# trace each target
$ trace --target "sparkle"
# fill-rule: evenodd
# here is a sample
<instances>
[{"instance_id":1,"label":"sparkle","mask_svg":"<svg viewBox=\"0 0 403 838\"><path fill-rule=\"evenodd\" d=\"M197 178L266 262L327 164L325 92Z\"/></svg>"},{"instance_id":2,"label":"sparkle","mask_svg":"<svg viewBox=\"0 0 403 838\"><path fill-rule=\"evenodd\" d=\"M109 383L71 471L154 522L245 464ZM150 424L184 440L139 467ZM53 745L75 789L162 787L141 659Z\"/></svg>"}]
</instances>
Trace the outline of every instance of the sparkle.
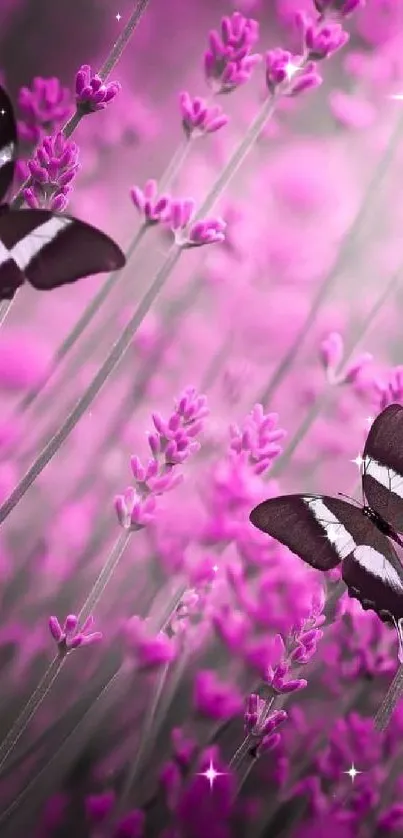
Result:
<instances>
[{"instance_id":1,"label":"sparkle","mask_svg":"<svg viewBox=\"0 0 403 838\"><path fill-rule=\"evenodd\" d=\"M359 453L355 459L351 460L352 463L356 464L360 471L364 461Z\"/></svg>"},{"instance_id":2,"label":"sparkle","mask_svg":"<svg viewBox=\"0 0 403 838\"><path fill-rule=\"evenodd\" d=\"M219 568L218 565L214 565L212 568L215 574L216 573L217 573Z\"/></svg>"},{"instance_id":3,"label":"sparkle","mask_svg":"<svg viewBox=\"0 0 403 838\"><path fill-rule=\"evenodd\" d=\"M286 67L286 72L288 80L290 81L294 76L301 68L298 64L295 64L291 62L289 62Z\"/></svg>"},{"instance_id":4,"label":"sparkle","mask_svg":"<svg viewBox=\"0 0 403 838\"><path fill-rule=\"evenodd\" d=\"M4 108L0 110L0 114L3 116L6 115L6 111Z\"/></svg>"},{"instance_id":5,"label":"sparkle","mask_svg":"<svg viewBox=\"0 0 403 838\"><path fill-rule=\"evenodd\" d=\"M121 16L119 12L118 12L116 16L116 20L119 22L121 20Z\"/></svg>"},{"instance_id":6,"label":"sparkle","mask_svg":"<svg viewBox=\"0 0 403 838\"><path fill-rule=\"evenodd\" d=\"M208 781L210 785L210 789L212 790L215 779L220 776L224 776L223 773L217 772L211 759L209 766L204 772L201 772L197 775L200 776L205 777Z\"/></svg>"},{"instance_id":7,"label":"sparkle","mask_svg":"<svg viewBox=\"0 0 403 838\"><path fill-rule=\"evenodd\" d=\"M350 769L342 773L349 775L350 779L351 779L352 783L354 783L355 777L363 772L357 770L354 765L354 763L352 763Z\"/></svg>"}]
</instances>

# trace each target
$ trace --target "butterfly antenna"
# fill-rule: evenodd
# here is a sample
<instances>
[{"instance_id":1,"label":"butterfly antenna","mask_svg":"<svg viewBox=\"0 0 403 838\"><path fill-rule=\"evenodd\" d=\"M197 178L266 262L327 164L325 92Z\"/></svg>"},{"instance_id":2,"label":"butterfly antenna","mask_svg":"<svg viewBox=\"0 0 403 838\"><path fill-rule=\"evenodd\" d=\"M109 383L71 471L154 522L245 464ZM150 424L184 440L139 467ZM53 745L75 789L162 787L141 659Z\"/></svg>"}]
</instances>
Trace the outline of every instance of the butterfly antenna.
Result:
<instances>
[{"instance_id":1,"label":"butterfly antenna","mask_svg":"<svg viewBox=\"0 0 403 838\"><path fill-rule=\"evenodd\" d=\"M347 499L353 504L360 507L361 505L355 498L351 497L348 495L341 492L338 492L338 496L340 496Z\"/></svg>"},{"instance_id":2,"label":"butterfly antenna","mask_svg":"<svg viewBox=\"0 0 403 838\"><path fill-rule=\"evenodd\" d=\"M398 641L398 653L399 667L390 687L374 719L374 725L376 730L380 732L384 731L390 723L391 718L403 692L403 619L401 618L397 621L392 617L395 626L397 631Z\"/></svg>"}]
</instances>

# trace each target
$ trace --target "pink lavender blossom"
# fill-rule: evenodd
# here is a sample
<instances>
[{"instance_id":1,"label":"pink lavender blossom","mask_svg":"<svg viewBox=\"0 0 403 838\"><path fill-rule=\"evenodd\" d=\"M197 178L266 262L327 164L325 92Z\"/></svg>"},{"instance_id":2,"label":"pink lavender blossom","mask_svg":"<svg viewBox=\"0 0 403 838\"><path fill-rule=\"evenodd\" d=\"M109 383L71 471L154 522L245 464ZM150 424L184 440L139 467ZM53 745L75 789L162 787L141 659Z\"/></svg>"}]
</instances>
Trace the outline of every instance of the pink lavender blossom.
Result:
<instances>
[{"instance_id":1,"label":"pink lavender blossom","mask_svg":"<svg viewBox=\"0 0 403 838\"><path fill-rule=\"evenodd\" d=\"M60 655L64 656L73 650L79 647L96 643L102 640L102 632L96 632L88 633L94 622L92 617L87 618L81 628L78 631L79 619L77 616L72 614L67 616L62 628L57 617L53 616L49 617L49 630L58 647Z\"/></svg>"},{"instance_id":2,"label":"pink lavender blossom","mask_svg":"<svg viewBox=\"0 0 403 838\"><path fill-rule=\"evenodd\" d=\"M219 105L209 106L203 99L196 97L192 99L187 91L181 93L179 98L183 129L187 137L195 137L216 132L228 123L228 118Z\"/></svg>"},{"instance_id":3,"label":"pink lavender blossom","mask_svg":"<svg viewBox=\"0 0 403 838\"><path fill-rule=\"evenodd\" d=\"M282 451L282 446L278 444L286 437L286 430L276 427L278 423L278 415L274 413L265 414L262 405L256 404L241 428L235 425L230 425L229 431L230 435L230 450L238 455L247 454L249 463L254 474L259 475L267 470Z\"/></svg>"},{"instance_id":4,"label":"pink lavender blossom","mask_svg":"<svg viewBox=\"0 0 403 838\"><path fill-rule=\"evenodd\" d=\"M75 143L65 139L61 131L54 137L46 137L36 151L34 158L28 162L28 167L33 183L23 191L24 198L29 207L34 209L46 207L55 211L62 211L66 208L72 188L72 183L79 169L78 157L80 151Z\"/></svg>"},{"instance_id":5,"label":"pink lavender blossom","mask_svg":"<svg viewBox=\"0 0 403 838\"><path fill-rule=\"evenodd\" d=\"M373 360L373 356L369 353L365 352L361 353L355 358L347 362L343 368L342 364L344 355L344 342L340 333L335 332L331 332L321 341L320 348L320 354L323 365L326 371L328 381L334 385L354 384L358 379L364 368Z\"/></svg>"},{"instance_id":6,"label":"pink lavender blossom","mask_svg":"<svg viewBox=\"0 0 403 838\"><path fill-rule=\"evenodd\" d=\"M176 467L185 463L188 458L200 450L200 444L196 438L202 431L208 411L206 397L198 394L195 388L188 386L176 402L174 411L166 421L158 412L151 415L155 430L147 435L151 456L145 465L136 454L131 459L131 467L135 485L115 497L115 509L120 525L126 529L138 529L152 522L156 508L156 497L171 491L183 481L183 474L177 471Z\"/></svg>"},{"instance_id":7,"label":"pink lavender blossom","mask_svg":"<svg viewBox=\"0 0 403 838\"><path fill-rule=\"evenodd\" d=\"M303 38L303 51L308 61L319 61L329 57L343 47L348 42L349 36L338 23L316 21L311 17L302 12L299 12L296 19Z\"/></svg>"},{"instance_id":8,"label":"pink lavender blossom","mask_svg":"<svg viewBox=\"0 0 403 838\"><path fill-rule=\"evenodd\" d=\"M211 670L200 670L196 676L194 686L194 707L197 713L208 718L216 720L228 719L240 713L242 706L242 698L237 689L228 684L220 682L215 672Z\"/></svg>"},{"instance_id":9,"label":"pink lavender blossom","mask_svg":"<svg viewBox=\"0 0 403 838\"><path fill-rule=\"evenodd\" d=\"M204 61L205 75L215 93L228 93L250 80L253 69L260 60L260 54L250 54L259 37L259 29L258 24L255 20L245 18L240 12L234 12L231 17L222 18L220 34L215 30L211 30L209 34L209 50L205 52Z\"/></svg>"},{"instance_id":10,"label":"pink lavender blossom","mask_svg":"<svg viewBox=\"0 0 403 838\"><path fill-rule=\"evenodd\" d=\"M157 181L148 179L143 190L137 186L133 187L130 191L130 196L133 203L136 208L143 217L146 224L151 225L157 224L169 218L171 200L169 195L163 195L159 196L157 190Z\"/></svg>"},{"instance_id":11,"label":"pink lavender blossom","mask_svg":"<svg viewBox=\"0 0 403 838\"><path fill-rule=\"evenodd\" d=\"M216 243L222 243L225 239L225 222L219 218L213 218L196 221L192 221L195 207L194 201L189 199L171 201L169 223L170 228L174 234L176 243L183 248L199 247L207 244Z\"/></svg>"},{"instance_id":12,"label":"pink lavender blossom","mask_svg":"<svg viewBox=\"0 0 403 838\"><path fill-rule=\"evenodd\" d=\"M120 83L115 81L106 83L96 74L92 74L90 65L82 65L76 73L75 84L76 103L79 110L83 113L89 113L103 109L114 99L121 89Z\"/></svg>"},{"instance_id":13,"label":"pink lavender blossom","mask_svg":"<svg viewBox=\"0 0 403 838\"><path fill-rule=\"evenodd\" d=\"M142 669L154 669L171 662L175 659L176 653L176 644L174 639L168 637L162 631L153 636L150 631L147 622L133 616L127 624L125 630L128 651L134 658L138 667Z\"/></svg>"},{"instance_id":14,"label":"pink lavender blossom","mask_svg":"<svg viewBox=\"0 0 403 838\"><path fill-rule=\"evenodd\" d=\"M34 145L41 141L45 136L58 131L71 113L73 107L71 94L69 89L62 86L58 78L54 77L48 79L40 77L34 77L31 87L22 87L19 92L18 103L22 116L18 126L20 138Z\"/></svg>"},{"instance_id":15,"label":"pink lavender blossom","mask_svg":"<svg viewBox=\"0 0 403 838\"><path fill-rule=\"evenodd\" d=\"M308 90L317 87L323 82L316 69L316 65L314 61L302 62L300 57L294 56L289 52L280 48L271 50L267 51L265 55L265 62L266 84L269 91L272 95L279 93L293 96Z\"/></svg>"}]
</instances>

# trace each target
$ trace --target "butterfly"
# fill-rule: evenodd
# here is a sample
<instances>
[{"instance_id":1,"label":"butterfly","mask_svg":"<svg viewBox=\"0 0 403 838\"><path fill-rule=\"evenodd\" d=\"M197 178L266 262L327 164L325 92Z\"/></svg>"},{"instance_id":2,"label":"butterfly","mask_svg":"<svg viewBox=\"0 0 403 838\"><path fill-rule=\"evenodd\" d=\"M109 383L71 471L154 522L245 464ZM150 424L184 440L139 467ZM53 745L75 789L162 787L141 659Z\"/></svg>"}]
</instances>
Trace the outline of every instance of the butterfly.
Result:
<instances>
[{"instance_id":1,"label":"butterfly","mask_svg":"<svg viewBox=\"0 0 403 838\"><path fill-rule=\"evenodd\" d=\"M271 498L261 503L251 511L250 520L253 525L282 543L313 568L327 571L341 564L342 576L350 595L358 600L364 609L372 609L384 622L396 625L400 644L403 639L403 567L391 542L403 547L403 542L398 533L403 532L403 406L392 403L379 414L372 424L364 448L362 460L362 489L366 502L356 506L342 499L323 495L293 494Z\"/></svg>"},{"instance_id":2,"label":"butterfly","mask_svg":"<svg viewBox=\"0 0 403 838\"><path fill-rule=\"evenodd\" d=\"M12 210L4 200L13 180L17 147L17 130L13 107L5 90L0 85L0 300L11 300L19 287L27 280L36 290L49 290L75 281L86 276L122 268L125 264L125 256L117 244L107 235L91 225L69 216L44 209L26 209Z\"/></svg>"}]
</instances>

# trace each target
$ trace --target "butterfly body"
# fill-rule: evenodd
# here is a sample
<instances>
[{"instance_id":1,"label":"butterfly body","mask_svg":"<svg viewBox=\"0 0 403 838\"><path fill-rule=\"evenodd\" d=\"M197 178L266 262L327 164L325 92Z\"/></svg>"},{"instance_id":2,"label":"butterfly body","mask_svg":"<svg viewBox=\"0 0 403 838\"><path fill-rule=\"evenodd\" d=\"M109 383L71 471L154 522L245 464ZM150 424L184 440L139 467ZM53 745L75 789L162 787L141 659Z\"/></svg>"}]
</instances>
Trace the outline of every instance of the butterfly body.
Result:
<instances>
[{"instance_id":1,"label":"butterfly body","mask_svg":"<svg viewBox=\"0 0 403 838\"><path fill-rule=\"evenodd\" d=\"M125 263L125 256L117 244L107 235L91 225L70 216L45 209L29 209L13 210L4 200L13 180L17 147L17 129L12 103L4 90L0 85L0 300L11 300L18 289L26 282L38 290L48 290L72 283L86 276L122 268Z\"/></svg>"},{"instance_id":2,"label":"butterfly body","mask_svg":"<svg viewBox=\"0 0 403 838\"><path fill-rule=\"evenodd\" d=\"M339 498L317 495L288 495L270 499L258 505L251 513L250 520L255 526L287 546L310 566L325 571L335 568L341 563L343 579L347 586L349 594L357 599L365 609L373 609L384 622L396 623L403 618L403 567L391 541L403 547L403 542L398 533L403 531L403 407L394 404L387 407L372 424L364 449L362 481L366 502L360 507Z\"/></svg>"}]
</instances>

